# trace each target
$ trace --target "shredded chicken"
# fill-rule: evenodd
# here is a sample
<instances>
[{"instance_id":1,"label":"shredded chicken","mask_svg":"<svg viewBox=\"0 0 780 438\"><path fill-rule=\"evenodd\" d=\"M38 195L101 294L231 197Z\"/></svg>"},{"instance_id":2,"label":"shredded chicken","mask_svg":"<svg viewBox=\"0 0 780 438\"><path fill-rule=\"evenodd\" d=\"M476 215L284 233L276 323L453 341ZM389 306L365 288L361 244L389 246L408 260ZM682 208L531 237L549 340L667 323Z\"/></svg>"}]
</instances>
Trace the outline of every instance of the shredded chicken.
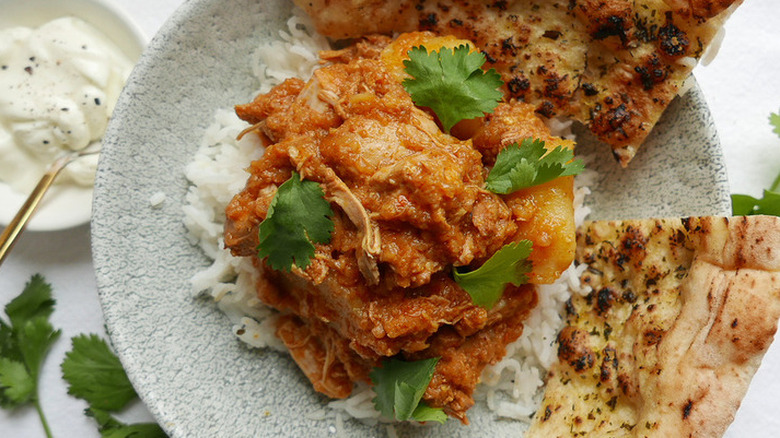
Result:
<instances>
[{"instance_id":1,"label":"shredded chicken","mask_svg":"<svg viewBox=\"0 0 780 438\"><path fill-rule=\"evenodd\" d=\"M549 148L572 143L552 137L527 104L507 101L494 115L472 123L470 133L457 137L443 133L432 116L416 107L401 84L403 45L425 40L428 44L458 44L458 40L421 33L392 42L386 37L371 37L342 50L322 53L328 62L307 82L291 78L250 103L236 107L237 114L268 140L264 156L251 164L246 188L237 194L226 210L225 244L235 255L251 257L261 274L257 287L259 299L284 313L276 331L317 391L333 397L346 397L355 381L367 381L370 370L386 357L398 355L411 359L442 356L424 400L464 422L481 369L503 357L506 345L521 335L523 319L537 301L534 286L509 287L497 305L488 311L474 304L470 296L451 278L453 266L478 266L507 243L529 238L542 256L535 257L532 283L552 282L573 260L572 178L568 177L512 195L501 196L485 190L485 176L498 150L525 134L547 140ZM278 188L294 171L319 184L334 208L332 240L315 246L315 255L308 267L287 272L272 271L256 255L258 229ZM515 125L516 115L523 123L522 129Z\"/></svg>"}]
</instances>

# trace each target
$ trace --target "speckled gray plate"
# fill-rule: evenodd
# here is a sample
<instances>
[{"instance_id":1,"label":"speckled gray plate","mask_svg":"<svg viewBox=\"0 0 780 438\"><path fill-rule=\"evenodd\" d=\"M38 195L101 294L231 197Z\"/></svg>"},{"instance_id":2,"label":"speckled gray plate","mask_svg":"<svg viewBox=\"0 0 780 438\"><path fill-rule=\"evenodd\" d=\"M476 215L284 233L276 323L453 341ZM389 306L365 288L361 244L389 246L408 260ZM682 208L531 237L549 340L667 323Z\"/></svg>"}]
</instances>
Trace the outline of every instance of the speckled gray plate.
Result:
<instances>
[{"instance_id":1,"label":"speckled gray plate","mask_svg":"<svg viewBox=\"0 0 780 438\"><path fill-rule=\"evenodd\" d=\"M208 262L187 240L181 209L188 184L182 172L199 145L203 131L212 119L214 110L247 101L258 84L252 82L248 56L263 38L275 38L291 11L288 1L228 0L192 0L185 3L154 38L131 77L107 133L96 184L93 223L93 249L99 290L109 334L139 394L165 429L174 437L328 436L332 422L307 420L303 414L323 407L327 399L315 393L288 357L271 352L249 351L232 336L228 320L207 301L192 298L188 279ZM594 152L601 177L589 201L597 218L727 214L729 206L726 176L716 133L700 93L696 90L675 101L628 170L617 167L604 145L596 145L582 132L580 151ZM472 426L464 427L452 420L442 427L402 427L403 436L512 436L524 428L519 422L494 419L480 404L470 411ZM385 436L385 430L347 421L345 425L351 436ZM151 208L150 197L161 191L167 196L161 208Z\"/></svg>"}]
</instances>

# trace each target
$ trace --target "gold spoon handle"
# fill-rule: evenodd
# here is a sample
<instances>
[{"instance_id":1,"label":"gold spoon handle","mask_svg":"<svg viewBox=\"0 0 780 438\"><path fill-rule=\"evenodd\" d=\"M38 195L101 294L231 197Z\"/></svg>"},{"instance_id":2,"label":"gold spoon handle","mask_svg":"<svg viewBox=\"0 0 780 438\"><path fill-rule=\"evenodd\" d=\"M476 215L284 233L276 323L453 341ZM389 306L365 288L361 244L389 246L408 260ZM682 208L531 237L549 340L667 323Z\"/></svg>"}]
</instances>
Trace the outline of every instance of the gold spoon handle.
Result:
<instances>
[{"instance_id":1,"label":"gold spoon handle","mask_svg":"<svg viewBox=\"0 0 780 438\"><path fill-rule=\"evenodd\" d=\"M0 235L0 266L2 264L7 255L15 244L17 238L23 231L39 204L59 173L74 157L70 155L62 157L54 162L45 173L11 222L7 226Z\"/></svg>"}]
</instances>

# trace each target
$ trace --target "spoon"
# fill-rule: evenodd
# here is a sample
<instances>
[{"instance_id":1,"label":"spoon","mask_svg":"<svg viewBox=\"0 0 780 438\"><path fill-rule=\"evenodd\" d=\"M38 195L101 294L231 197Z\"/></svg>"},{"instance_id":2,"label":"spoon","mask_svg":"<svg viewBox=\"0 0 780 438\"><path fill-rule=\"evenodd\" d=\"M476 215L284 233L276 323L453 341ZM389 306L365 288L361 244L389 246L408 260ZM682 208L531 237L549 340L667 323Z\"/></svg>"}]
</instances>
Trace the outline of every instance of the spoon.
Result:
<instances>
[{"instance_id":1,"label":"spoon","mask_svg":"<svg viewBox=\"0 0 780 438\"><path fill-rule=\"evenodd\" d=\"M61 170L74 161L81 157L96 154L100 152L100 144L96 143L82 150L69 152L61 156L51 164L18 212L6 227L0 235L0 266L14 245L17 238L24 230L28 222L33 215L39 204Z\"/></svg>"}]
</instances>

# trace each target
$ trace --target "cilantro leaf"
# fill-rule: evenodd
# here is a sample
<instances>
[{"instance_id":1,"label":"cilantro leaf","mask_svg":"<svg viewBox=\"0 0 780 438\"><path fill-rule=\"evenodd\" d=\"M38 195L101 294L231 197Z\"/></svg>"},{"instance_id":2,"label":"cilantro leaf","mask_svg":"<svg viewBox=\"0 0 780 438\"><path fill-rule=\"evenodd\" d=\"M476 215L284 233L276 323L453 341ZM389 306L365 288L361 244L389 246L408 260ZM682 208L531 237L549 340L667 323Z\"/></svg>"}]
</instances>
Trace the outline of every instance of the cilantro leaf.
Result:
<instances>
[{"instance_id":1,"label":"cilantro leaf","mask_svg":"<svg viewBox=\"0 0 780 438\"><path fill-rule=\"evenodd\" d=\"M55 331L46 316L38 316L30 320L26 321L17 334L20 350L25 363L31 375L37 379L41 366L46 355L51 347L61 334L60 330Z\"/></svg>"},{"instance_id":2,"label":"cilantro leaf","mask_svg":"<svg viewBox=\"0 0 780 438\"><path fill-rule=\"evenodd\" d=\"M416 421L421 422L433 421L437 422L441 424L445 423L447 419L447 414L440 408L434 408L430 407L426 404L424 402L420 402L413 412L412 416Z\"/></svg>"},{"instance_id":3,"label":"cilantro leaf","mask_svg":"<svg viewBox=\"0 0 780 438\"><path fill-rule=\"evenodd\" d=\"M314 254L314 243L325 243L329 242L334 225L330 217L334 214L329 204L324 198L324 193L318 183L301 179L299 173L293 172L291 178L280 186L270 205L266 219L259 225L259 239L258 254L259 258L268 257L268 263L273 269L289 271L293 264L305 270Z\"/></svg>"},{"instance_id":4,"label":"cilantro leaf","mask_svg":"<svg viewBox=\"0 0 780 438\"><path fill-rule=\"evenodd\" d=\"M117 428L100 430L101 438L167 438L167 436L158 424L154 423L137 423L128 425L124 424Z\"/></svg>"},{"instance_id":5,"label":"cilantro leaf","mask_svg":"<svg viewBox=\"0 0 780 438\"><path fill-rule=\"evenodd\" d=\"M574 155L572 150L559 146L548 152L545 148L545 142L540 140L524 139L521 145L512 144L501 150L498 155L494 166L489 173L486 182L487 189L497 194L508 194L523 188L535 186L552 180L558 177L576 175L584 169L584 163L579 159L572 161Z\"/></svg>"},{"instance_id":6,"label":"cilantro leaf","mask_svg":"<svg viewBox=\"0 0 780 438\"><path fill-rule=\"evenodd\" d=\"M0 357L0 388L4 388L0 393L0 405L7 408L15 407L31 400L34 394L36 384L32 377L27 370L23 363Z\"/></svg>"},{"instance_id":7,"label":"cilantro leaf","mask_svg":"<svg viewBox=\"0 0 780 438\"><path fill-rule=\"evenodd\" d=\"M116 411L121 409L137 396L119 360L110 349L106 342L93 333L92 335L80 335L72 338L72 349L68 352L61 366L63 377L69 384L68 393L76 397L86 400L92 407L112 411Z\"/></svg>"},{"instance_id":8,"label":"cilantro leaf","mask_svg":"<svg viewBox=\"0 0 780 438\"><path fill-rule=\"evenodd\" d=\"M33 381L37 382L40 367L49 349L60 335L60 331L55 331L47 319L53 311L55 302L52 298L50 285L46 283L42 276L35 274L25 286L21 294L15 298L5 306L5 312L11 322L10 326L0 319L0 357L22 363Z\"/></svg>"},{"instance_id":9,"label":"cilantro leaf","mask_svg":"<svg viewBox=\"0 0 780 438\"><path fill-rule=\"evenodd\" d=\"M768 190L764 190L762 199L758 199L748 195L736 194L731 194L732 204L732 211L734 215L769 215L780 216L780 193Z\"/></svg>"},{"instance_id":10,"label":"cilantro leaf","mask_svg":"<svg viewBox=\"0 0 780 438\"><path fill-rule=\"evenodd\" d=\"M447 133L458 121L482 116L486 113L492 113L503 95L499 88L504 84L500 76L493 68L485 72L481 68L487 58L481 52L471 52L467 45L462 45L454 49L444 48L429 53L424 46L415 47L408 52L409 60L404 61L405 71L413 78L404 80L403 85L416 105L431 108L438 117Z\"/></svg>"},{"instance_id":11,"label":"cilantro leaf","mask_svg":"<svg viewBox=\"0 0 780 438\"><path fill-rule=\"evenodd\" d=\"M528 239L508 244L497 251L480 267L473 271L462 273L453 268L453 273L456 283L468 293L476 305L490 309L501 297L507 284L511 283L518 286L528 281L526 274L531 271L532 265L527 259L531 253L532 243Z\"/></svg>"},{"instance_id":12,"label":"cilantro leaf","mask_svg":"<svg viewBox=\"0 0 780 438\"><path fill-rule=\"evenodd\" d=\"M732 214L736 216L742 216L754 214L753 212L759 202L758 199L748 195L740 194L731 194L732 206Z\"/></svg>"},{"instance_id":13,"label":"cilantro leaf","mask_svg":"<svg viewBox=\"0 0 780 438\"><path fill-rule=\"evenodd\" d=\"M151 423L125 424L114 418L109 412L122 409L137 396L119 360L111 350L107 343L95 334L81 335L72 338L72 349L68 352L61 366L63 377L69 384L68 394L86 400L90 405L85 414L95 419L102 438L166 438L166 434L157 424Z\"/></svg>"},{"instance_id":14,"label":"cilantro leaf","mask_svg":"<svg viewBox=\"0 0 780 438\"><path fill-rule=\"evenodd\" d=\"M384 417L391 418L401 421L406 421L413 418L418 421L436 421L442 423L446 421L446 414L439 408L430 408L421 401L422 397L431 381L436 365L440 358L433 358L424 360L409 362L396 359L390 359L383 361L381 367L376 368L369 374L377 395L373 400L374 404Z\"/></svg>"},{"instance_id":15,"label":"cilantro leaf","mask_svg":"<svg viewBox=\"0 0 780 438\"><path fill-rule=\"evenodd\" d=\"M0 405L4 408L14 408L29 402L35 405L46 436L51 437L52 435L39 401L38 392L39 371L48 351L61 334L59 330L54 330L48 319L54 309L55 302L52 298L51 287L42 276L35 274L20 294L5 306L5 312L10 320L10 324L0 319Z\"/></svg>"},{"instance_id":16,"label":"cilantro leaf","mask_svg":"<svg viewBox=\"0 0 780 438\"><path fill-rule=\"evenodd\" d=\"M45 282L44 278L36 273L26 285L22 293L5 306L5 311L9 318L12 326L17 328L23 326L25 322L39 316L48 317L54 310L55 301L52 299L51 286Z\"/></svg>"},{"instance_id":17,"label":"cilantro leaf","mask_svg":"<svg viewBox=\"0 0 780 438\"><path fill-rule=\"evenodd\" d=\"M763 191L763 195L761 199L742 194L731 194L732 206L732 213L737 216L742 215L769 215L780 216L780 174L778 174L769 189ZM770 123L774 128L773 132L780 136L780 114L770 113L769 119Z\"/></svg>"},{"instance_id":18,"label":"cilantro leaf","mask_svg":"<svg viewBox=\"0 0 780 438\"><path fill-rule=\"evenodd\" d=\"M101 431L105 429L115 429L124 425L117 420L107 411L100 409L95 408L91 406L84 411L86 416L94 418L98 425L98 429Z\"/></svg>"},{"instance_id":19,"label":"cilantro leaf","mask_svg":"<svg viewBox=\"0 0 780 438\"><path fill-rule=\"evenodd\" d=\"M6 323L0 318L0 357L7 358L13 360L19 361L23 360L21 352L16 338L16 334L11 326Z\"/></svg>"},{"instance_id":20,"label":"cilantro leaf","mask_svg":"<svg viewBox=\"0 0 780 438\"><path fill-rule=\"evenodd\" d=\"M118 421L106 411L92 407L85 411L86 415L94 418L98 424L98 428L102 438L167 438L166 434L157 424L151 423L141 423L128 425Z\"/></svg>"}]
</instances>

